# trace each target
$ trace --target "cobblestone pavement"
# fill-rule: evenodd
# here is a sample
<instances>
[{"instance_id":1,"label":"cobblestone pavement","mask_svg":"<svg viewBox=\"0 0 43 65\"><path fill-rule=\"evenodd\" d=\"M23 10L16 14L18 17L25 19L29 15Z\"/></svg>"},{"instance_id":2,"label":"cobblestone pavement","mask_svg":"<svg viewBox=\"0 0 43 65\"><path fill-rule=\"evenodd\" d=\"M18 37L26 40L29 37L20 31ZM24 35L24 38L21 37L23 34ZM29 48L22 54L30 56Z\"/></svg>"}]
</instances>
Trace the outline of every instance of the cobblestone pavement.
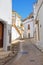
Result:
<instances>
[{"instance_id":1,"label":"cobblestone pavement","mask_svg":"<svg viewBox=\"0 0 43 65\"><path fill-rule=\"evenodd\" d=\"M22 47L23 51L19 53L22 54L20 58L18 58L18 61L16 58L16 62L14 58L13 61L10 62L5 65L43 65L43 53L40 52L29 40L26 40L22 42Z\"/></svg>"}]
</instances>

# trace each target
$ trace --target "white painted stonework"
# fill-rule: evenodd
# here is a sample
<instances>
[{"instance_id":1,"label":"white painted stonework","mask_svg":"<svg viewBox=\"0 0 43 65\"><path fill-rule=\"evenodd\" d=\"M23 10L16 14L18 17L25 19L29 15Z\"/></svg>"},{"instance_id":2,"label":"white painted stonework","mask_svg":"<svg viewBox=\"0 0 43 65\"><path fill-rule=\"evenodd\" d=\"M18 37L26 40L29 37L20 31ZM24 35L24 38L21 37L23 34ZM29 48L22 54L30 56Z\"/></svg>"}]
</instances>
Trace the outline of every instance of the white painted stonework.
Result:
<instances>
[{"instance_id":1,"label":"white painted stonework","mask_svg":"<svg viewBox=\"0 0 43 65\"><path fill-rule=\"evenodd\" d=\"M43 49L43 0L38 0L37 4L36 5L34 10L34 19L38 20L39 21L39 38L41 39L37 41L37 42L39 41L39 43L38 44L40 48ZM36 11L36 10L38 10ZM35 12L36 12L36 13ZM37 32L38 32L38 31Z\"/></svg>"},{"instance_id":2,"label":"white painted stonework","mask_svg":"<svg viewBox=\"0 0 43 65\"><path fill-rule=\"evenodd\" d=\"M12 41L13 41L18 38L20 37L20 36L17 31L13 26L12 28L12 38L11 36Z\"/></svg>"},{"instance_id":3,"label":"white painted stonework","mask_svg":"<svg viewBox=\"0 0 43 65\"><path fill-rule=\"evenodd\" d=\"M34 35L34 30L33 19L29 19L23 22L24 28L24 32L23 36L26 38L29 38L28 35L29 32L30 34L30 38L33 37L34 36L33 33ZM30 24L30 30L28 30L28 24Z\"/></svg>"},{"instance_id":4,"label":"white painted stonework","mask_svg":"<svg viewBox=\"0 0 43 65\"><path fill-rule=\"evenodd\" d=\"M21 17L17 12L13 11L12 12L13 24L15 24L15 25L20 27L21 21Z\"/></svg>"},{"instance_id":5,"label":"white painted stonework","mask_svg":"<svg viewBox=\"0 0 43 65\"><path fill-rule=\"evenodd\" d=\"M13 23L12 22L12 16L11 18L12 14L12 0L0 0L0 19L2 19L8 23L9 24Z\"/></svg>"},{"instance_id":6,"label":"white painted stonework","mask_svg":"<svg viewBox=\"0 0 43 65\"><path fill-rule=\"evenodd\" d=\"M17 30L19 30L19 28L21 24L21 17L17 12L13 11L12 12L12 17L13 21L12 19L13 25L17 26L15 27L12 26L12 35L11 40L13 41L18 38L20 37L20 35ZM17 28L17 29L16 30L16 28Z\"/></svg>"},{"instance_id":7,"label":"white painted stonework","mask_svg":"<svg viewBox=\"0 0 43 65\"><path fill-rule=\"evenodd\" d=\"M3 40L3 50L7 51L7 47L11 45L11 42L9 42L11 33L11 29L12 21L12 0L0 0L0 23L1 21L4 25L4 29Z\"/></svg>"},{"instance_id":8,"label":"white painted stonework","mask_svg":"<svg viewBox=\"0 0 43 65\"><path fill-rule=\"evenodd\" d=\"M39 23L40 25L39 26L40 38L40 46L43 47L43 3L38 14Z\"/></svg>"},{"instance_id":9,"label":"white painted stonework","mask_svg":"<svg viewBox=\"0 0 43 65\"><path fill-rule=\"evenodd\" d=\"M16 18L16 26L20 27L21 21L21 17L20 19L17 15Z\"/></svg>"},{"instance_id":10,"label":"white painted stonework","mask_svg":"<svg viewBox=\"0 0 43 65\"><path fill-rule=\"evenodd\" d=\"M38 11L39 8L43 0L37 0L38 3L35 3L33 7L34 9L34 19L36 19Z\"/></svg>"}]
</instances>

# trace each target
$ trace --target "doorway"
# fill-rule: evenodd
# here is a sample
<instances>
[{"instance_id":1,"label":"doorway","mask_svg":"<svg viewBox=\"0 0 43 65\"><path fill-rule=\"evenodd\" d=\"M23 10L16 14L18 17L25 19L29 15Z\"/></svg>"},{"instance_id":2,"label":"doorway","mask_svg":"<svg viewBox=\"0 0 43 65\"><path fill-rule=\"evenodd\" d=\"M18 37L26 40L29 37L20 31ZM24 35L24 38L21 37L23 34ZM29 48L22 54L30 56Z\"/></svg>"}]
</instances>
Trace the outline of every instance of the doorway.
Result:
<instances>
[{"instance_id":1,"label":"doorway","mask_svg":"<svg viewBox=\"0 0 43 65\"><path fill-rule=\"evenodd\" d=\"M30 24L28 24L28 38L30 38Z\"/></svg>"},{"instance_id":2,"label":"doorway","mask_svg":"<svg viewBox=\"0 0 43 65\"><path fill-rule=\"evenodd\" d=\"M3 36L4 28L4 24L0 22L0 48L3 48Z\"/></svg>"}]
</instances>

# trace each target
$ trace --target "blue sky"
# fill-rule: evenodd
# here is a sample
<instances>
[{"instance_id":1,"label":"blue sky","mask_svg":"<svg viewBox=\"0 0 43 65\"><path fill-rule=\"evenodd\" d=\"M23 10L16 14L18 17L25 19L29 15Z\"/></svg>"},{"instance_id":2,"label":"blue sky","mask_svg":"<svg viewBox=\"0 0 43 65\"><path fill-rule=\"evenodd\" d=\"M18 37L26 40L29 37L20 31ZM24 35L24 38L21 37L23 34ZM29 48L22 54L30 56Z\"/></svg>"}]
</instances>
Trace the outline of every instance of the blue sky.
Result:
<instances>
[{"instance_id":1,"label":"blue sky","mask_svg":"<svg viewBox=\"0 0 43 65\"><path fill-rule=\"evenodd\" d=\"M30 13L33 12L33 3L37 2L35 1L37 0L12 0L12 10L16 11L20 16L21 14L21 16L23 19L27 17L27 15L28 17Z\"/></svg>"}]
</instances>

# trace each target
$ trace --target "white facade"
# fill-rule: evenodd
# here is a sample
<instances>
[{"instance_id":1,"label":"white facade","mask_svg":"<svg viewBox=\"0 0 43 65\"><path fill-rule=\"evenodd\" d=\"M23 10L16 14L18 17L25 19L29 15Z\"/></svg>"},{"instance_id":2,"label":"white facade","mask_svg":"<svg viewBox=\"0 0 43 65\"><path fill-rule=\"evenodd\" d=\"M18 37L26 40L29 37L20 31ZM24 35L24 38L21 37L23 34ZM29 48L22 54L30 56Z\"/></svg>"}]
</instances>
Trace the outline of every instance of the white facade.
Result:
<instances>
[{"instance_id":1,"label":"white facade","mask_svg":"<svg viewBox=\"0 0 43 65\"><path fill-rule=\"evenodd\" d=\"M20 35L19 33L21 31L19 30L21 23L21 17L16 13L18 12L13 11L12 14L12 24L15 26L12 26L12 39L11 37L12 41L13 41L21 36Z\"/></svg>"},{"instance_id":2,"label":"white facade","mask_svg":"<svg viewBox=\"0 0 43 65\"><path fill-rule=\"evenodd\" d=\"M12 0L0 0L0 21L3 25L4 23L4 27L3 40L3 50L5 50L6 51L8 46L11 45L10 37L11 39L10 35L11 37L11 31L12 19Z\"/></svg>"},{"instance_id":3,"label":"white facade","mask_svg":"<svg viewBox=\"0 0 43 65\"><path fill-rule=\"evenodd\" d=\"M30 32L30 37L31 39L34 35L34 28L33 19L27 19L27 20L23 22L24 28L24 32L23 37L25 38L29 38L29 34ZM28 25L30 25L30 29L28 31Z\"/></svg>"},{"instance_id":4,"label":"white facade","mask_svg":"<svg viewBox=\"0 0 43 65\"><path fill-rule=\"evenodd\" d=\"M37 17L39 21L39 30L40 36L40 40L43 40L43 3L38 13L38 16Z\"/></svg>"},{"instance_id":5,"label":"white facade","mask_svg":"<svg viewBox=\"0 0 43 65\"><path fill-rule=\"evenodd\" d=\"M20 19L17 15L16 18L16 26L20 27L21 23L21 17Z\"/></svg>"},{"instance_id":6,"label":"white facade","mask_svg":"<svg viewBox=\"0 0 43 65\"><path fill-rule=\"evenodd\" d=\"M17 12L13 11L12 12L12 16L13 24L14 24L19 27L20 27L21 23L21 17Z\"/></svg>"},{"instance_id":7,"label":"white facade","mask_svg":"<svg viewBox=\"0 0 43 65\"><path fill-rule=\"evenodd\" d=\"M37 41L39 41L40 43L38 43L43 50L43 0L38 0L37 4L34 6L35 8L34 8L34 18L39 21L39 31L37 30L37 33L39 32L39 39ZM38 34L36 34L38 36ZM36 27L38 27L36 26ZM37 28L36 28L37 29Z\"/></svg>"},{"instance_id":8,"label":"white facade","mask_svg":"<svg viewBox=\"0 0 43 65\"><path fill-rule=\"evenodd\" d=\"M12 37L11 38L12 42L16 39L20 37L20 36L17 31L13 26L12 29Z\"/></svg>"},{"instance_id":9,"label":"white facade","mask_svg":"<svg viewBox=\"0 0 43 65\"><path fill-rule=\"evenodd\" d=\"M3 0L5 1L1 0L0 1L0 19L4 19L2 20L7 21L8 24L11 24L12 23L11 19L12 21L12 16L11 18L12 14L12 0Z\"/></svg>"}]
</instances>

